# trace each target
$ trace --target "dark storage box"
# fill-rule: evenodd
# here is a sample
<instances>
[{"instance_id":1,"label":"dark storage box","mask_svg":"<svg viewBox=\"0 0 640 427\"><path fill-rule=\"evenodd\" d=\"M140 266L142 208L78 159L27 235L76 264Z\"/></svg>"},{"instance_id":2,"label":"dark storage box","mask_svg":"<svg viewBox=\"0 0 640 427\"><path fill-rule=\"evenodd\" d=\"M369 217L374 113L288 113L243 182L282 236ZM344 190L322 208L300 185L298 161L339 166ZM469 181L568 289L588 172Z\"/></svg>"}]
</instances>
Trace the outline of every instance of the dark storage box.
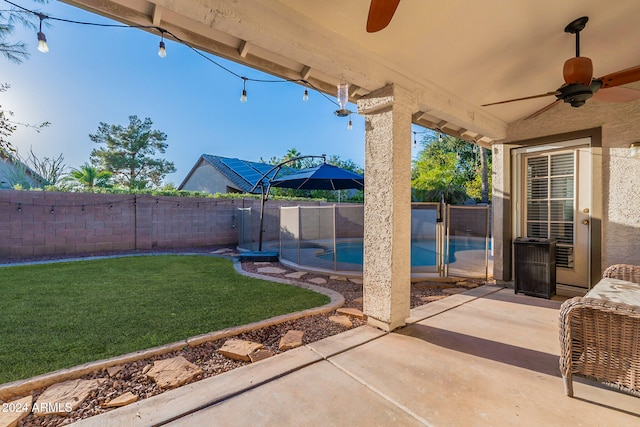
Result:
<instances>
[{"instance_id":1,"label":"dark storage box","mask_svg":"<svg viewBox=\"0 0 640 427\"><path fill-rule=\"evenodd\" d=\"M540 239L519 237L515 239L514 244L515 278L514 283L515 293L522 293L533 296L549 298L556 293L556 239Z\"/></svg>"}]
</instances>

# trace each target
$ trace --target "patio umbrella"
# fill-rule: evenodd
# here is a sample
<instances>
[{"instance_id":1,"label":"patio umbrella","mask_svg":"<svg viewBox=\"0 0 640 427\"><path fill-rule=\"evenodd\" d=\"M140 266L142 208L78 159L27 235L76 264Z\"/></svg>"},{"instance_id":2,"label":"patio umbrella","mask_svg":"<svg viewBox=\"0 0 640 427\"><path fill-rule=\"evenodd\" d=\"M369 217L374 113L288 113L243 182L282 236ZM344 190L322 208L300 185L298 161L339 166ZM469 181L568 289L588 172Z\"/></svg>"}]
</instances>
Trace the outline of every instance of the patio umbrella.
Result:
<instances>
[{"instance_id":1,"label":"patio umbrella","mask_svg":"<svg viewBox=\"0 0 640 427\"><path fill-rule=\"evenodd\" d=\"M298 171L291 174L285 175L270 181L271 187L277 187L304 190L332 190L355 189L363 189L364 185L364 180L363 176L353 172L329 164L323 163L322 165L309 168Z\"/></svg>"}]
</instances>

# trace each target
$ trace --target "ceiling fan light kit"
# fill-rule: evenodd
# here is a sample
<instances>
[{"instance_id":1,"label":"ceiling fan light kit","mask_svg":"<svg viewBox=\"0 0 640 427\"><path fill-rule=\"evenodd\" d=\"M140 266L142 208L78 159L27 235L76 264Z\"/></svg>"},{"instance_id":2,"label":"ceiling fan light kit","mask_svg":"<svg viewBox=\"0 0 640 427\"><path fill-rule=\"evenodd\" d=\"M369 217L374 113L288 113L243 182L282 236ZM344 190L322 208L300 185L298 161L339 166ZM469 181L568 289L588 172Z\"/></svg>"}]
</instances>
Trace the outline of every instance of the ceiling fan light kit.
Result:
<instances>
[{"instance_id":1,"label":"ceiling fan light kit","mask_svg":"<svg viewBox=\"0 0 640 427\"><path fill-rule=\"evenodd\" d=\"M564 31L576 35L576 56L565 61L563 69L563 76L565 83L555 91L542 94L486 104L481 106L488 106L554 95L557 100L525 118L525 120L535 117L549 110L561 101L569 104L573 107L582 107L586 101L599 91L635 82L640 80L640 65L606 75L597 79L593 79L593 65L590 58L580 56L580 32L584 29L589 18L585 16L574 20L565 27ZM610 96L598 96L598 100L612 102L626 102L640 99L640 91L628 88L620 88L611 92Z\"/></svg>"}]
</instances>

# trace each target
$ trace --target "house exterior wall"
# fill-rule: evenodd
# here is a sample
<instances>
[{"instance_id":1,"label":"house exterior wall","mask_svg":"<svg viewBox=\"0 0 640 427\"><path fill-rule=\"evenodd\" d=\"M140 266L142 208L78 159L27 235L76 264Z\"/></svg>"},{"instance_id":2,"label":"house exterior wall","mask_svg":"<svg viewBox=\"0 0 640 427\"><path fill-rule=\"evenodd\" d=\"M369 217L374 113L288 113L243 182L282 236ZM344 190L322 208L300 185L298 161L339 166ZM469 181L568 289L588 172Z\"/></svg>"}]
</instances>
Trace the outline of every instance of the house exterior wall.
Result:
<instances>
[{"instance_id":1,"label":"house exterior wall","mask_svg":"<svg viewBox=\"0 0 640 427\"><path fill-rule=\"evenodd\" d=\"M521 146L523 141L531 141L535 138L548 138L556 141L569 139L572 133L589 134L588 128L600 136L602 146L592 148L593 179L592 184L592 227L601 227L601 241L592 233L592 245L600 245L600 256L599 271L614 263L640 264L640 210L637 205L640 198L640 159L629 157L629 144L640 140L640 101L614 104L592 102L580 108L573 108L563 104L534 119L519 121L509 126L507 139L494 146L494 236L496 240L496 260L494 274L497 279L508 280L504 273L510 272L510 258L505 255L511 246L505 237L510 229L510 194L512 190L510 182L510 148ZM497 246L509 244L509 248Z\"/></svg>"},{"instance_id":2,"label":"house exterior wall","mask_svg":"<svg viewBox=\"0 0 640 427\"><path fill-rule=\"evenodd\" d=\"M15 160L6 157L0 152L0 189L8 189L13 188L13 186L17 184L21 185L25 188L42 188L43 186L41 182L33 176L30 169L19 161L17 164Z\"/></svg>"},{"instance_id":3,"label":"house exterior wall","mask_svg":"<svg viewBox=\"0 0 640 427\"><path fill-rule=\"evenodd\" d=\"M219 193L224 194L229 192L227 187L230 187L240 191L235 184L207 162L201 161L197 167L189 177L182 187L183 190L192 191L199 191L212 194Z\"/></svg>"}]
</instances>

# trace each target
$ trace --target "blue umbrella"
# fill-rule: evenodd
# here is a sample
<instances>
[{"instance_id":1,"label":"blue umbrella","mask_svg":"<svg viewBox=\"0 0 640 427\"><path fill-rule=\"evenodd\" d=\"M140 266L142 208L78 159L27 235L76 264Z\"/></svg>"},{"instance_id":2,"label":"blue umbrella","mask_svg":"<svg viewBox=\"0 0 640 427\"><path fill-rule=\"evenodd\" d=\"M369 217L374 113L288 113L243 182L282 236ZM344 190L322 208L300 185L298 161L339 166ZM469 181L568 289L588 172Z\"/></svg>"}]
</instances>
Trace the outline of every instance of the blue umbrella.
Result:
<instances>
[{"instance_id":1,"label":"blue umbrella","mask_svg":"<svg viewBox=\"0 0 640 427\"><path fill-rule=\"evenodd\" d=\"M270 181L271 187L277 187L304 190L332 190L355 189L363 189L364 185L364 180L363 176L353 172L328 164L324 163L321 165L305 169L286 175L284 175Z\"/></svg>"}]
</instances>

